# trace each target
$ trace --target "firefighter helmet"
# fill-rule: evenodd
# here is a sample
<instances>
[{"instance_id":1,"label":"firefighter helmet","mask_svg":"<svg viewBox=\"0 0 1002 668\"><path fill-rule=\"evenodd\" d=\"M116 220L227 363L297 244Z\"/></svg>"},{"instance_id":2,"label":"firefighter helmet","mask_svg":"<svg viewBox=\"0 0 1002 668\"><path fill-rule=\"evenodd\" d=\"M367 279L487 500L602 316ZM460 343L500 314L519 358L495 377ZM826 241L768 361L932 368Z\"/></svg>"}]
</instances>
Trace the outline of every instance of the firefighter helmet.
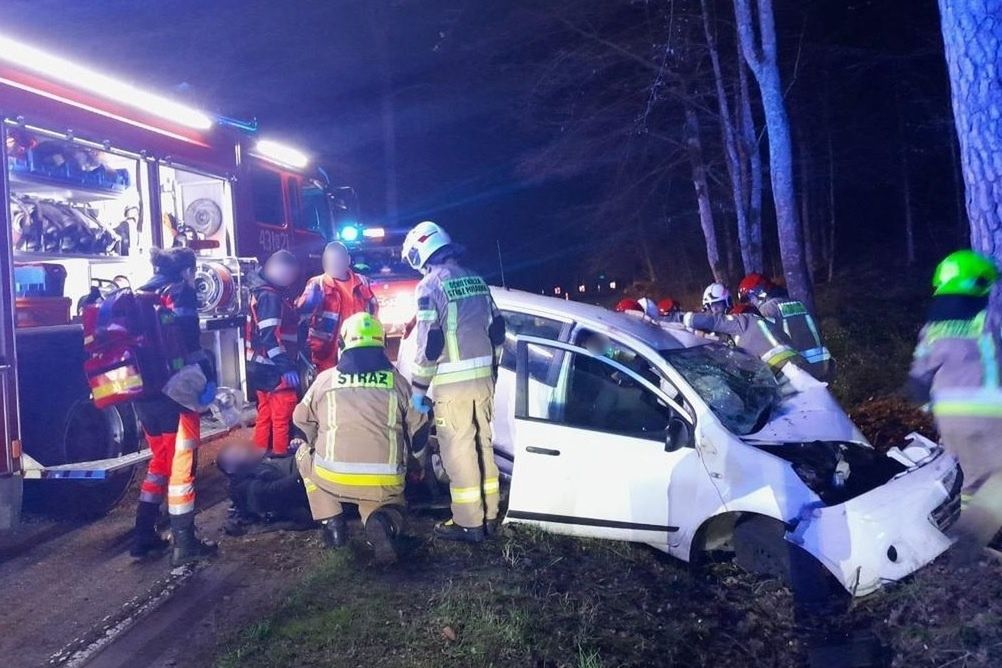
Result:
<instances>
[{"instance_id":1,"label":"firefighter helmet","mask_svg":"<svg viewBox=\"0 0 1002 668\"><path fill-rule=\"evenodd\" d=\"M424 268L428 261L435 252L452 243L451 239L447 232L437 224L431 221L422 221L409 231L404 240L401 253L402 259L415 269L420 270Z\"/></svg>"},{"instance_id":2,"label":"firefighter helmet","mask_svg":"<svg viewBox=\"0 0 1002 668\"><path fill-rule=\"evenodd\" d=\"M745 276L738 285L738 302L747 302L751 299L764 299L775 286L770 280L761 274L753 272Z\"/></svg>"},{"instance_id":3,"label":"firefighter helmet","mask_svg":"<svg viewBox=\"0 0 1002 668\"><path fill-rule=\"evenodd\" d=\"M992 287L999 277L998 267L991 258L971 250L960 250L950 254L936 267L933 278L934 295L960 295L981 297L989 295Z\"/></svg>"},{"instance_id":4,"label":"firefighter helmet","mask_svg":"<svg viewBox=\"0 0 1002 668\"><path fill-rule=\"evenodd\" d=\"M677 301L671 298L663 298L658 302L657 306L659 314L663 316L666 316L672 313L680 311L681 307Z\"/></svg>"},{"instance_id":5,"label":"firefighter helmet","mask_svg":"<svg viewBox=\"0 0 1002 668\"><path fill-rule=\"evenodd\" d=\"M384 330L378 319L366 312L359 312L346 319L341 327L339 342L342 350L366 347L384 347Z\"/></svg>"},{"instance_id":6,"label":"firefighter helmet","mask_svg":"<svg viewBox=\"0 0 1002 668\"><path fill-rule=\"evenodd\" d=\"M705 309L714 304L723 302L728 309L731 305L731 296L729 291L723 284L715 282L709 285L704 291L702 299L702 304Z\"/></svg>"},{"instance_id":7,"label":"firefighter helmet","mask_svg":"<svg viewBox=\"0 0 1002 668\"><path fill-rule=\"evenodd\" d=\"M624 298L615 304L614 310L621 313L632 312L637 312L643 314L644 310L641 304L636 299Z\"/></svg>"}]
</instances>

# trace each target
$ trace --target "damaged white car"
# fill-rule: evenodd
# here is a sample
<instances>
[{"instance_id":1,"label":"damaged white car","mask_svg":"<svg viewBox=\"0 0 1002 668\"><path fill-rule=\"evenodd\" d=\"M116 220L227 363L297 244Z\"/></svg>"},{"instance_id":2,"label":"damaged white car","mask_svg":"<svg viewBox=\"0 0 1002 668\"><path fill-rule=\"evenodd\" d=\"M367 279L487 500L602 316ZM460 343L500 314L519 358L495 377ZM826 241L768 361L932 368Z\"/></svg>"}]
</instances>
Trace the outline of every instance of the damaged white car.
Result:
<instances>
[{"instance_id":1,"label":"damaged white car","mask_svg":"<svg viewBox=\"0 0 1002 668\"><path fill-rule=\"evenodd\" d=\"M852 595L863 596L926 565L949 547L951 541L944 533L959 515L961 476L955 460L937 445L917 434L885 455L874 451L824 386L798 370L782 385L758 358L689 333L590 305L495 288L492 294L507 320L508 332L497 385L494 442L498 465L511 480L506 523L529 523L557 533L646 543L688 562L708 551L729 549L748 570L787 575L791 543L811 555ZM414 348L404 344L400 357L405 363Z\"/></svg>"}]
</instances>

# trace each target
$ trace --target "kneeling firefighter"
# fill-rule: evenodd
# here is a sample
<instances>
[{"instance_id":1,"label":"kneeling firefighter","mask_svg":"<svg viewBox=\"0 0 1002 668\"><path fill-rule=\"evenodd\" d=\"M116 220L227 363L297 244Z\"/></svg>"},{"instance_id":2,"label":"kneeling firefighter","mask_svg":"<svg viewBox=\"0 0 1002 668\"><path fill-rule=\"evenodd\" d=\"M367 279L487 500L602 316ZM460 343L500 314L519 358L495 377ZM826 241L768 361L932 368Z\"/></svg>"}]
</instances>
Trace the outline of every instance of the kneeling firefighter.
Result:
<instances>
[{"instance_id":1,"label":"kneeling firefighter","mask_svg":"<svg viewBox=\"0 0 1002 668\"><path fill-rule=\"evenodd\" d=\"M257 414L253 439L256 446L263 451L270 449L275 456L285 456L289 445L292 415L297 402L300 378L295 365L299 318L287 292L299 278L299 263L289 251L279 250L269 257L259 275L248 277L252 283L246 338L248 380L257 397Z\"/></svg>"},{"instance_id":2,"label":"kneeling firefighter","mask_svg":"<svg viewBox=\"0 0 1002 668\"><path fill-rule=\"evenodd\" d=\"M209 557L217 551L216 543L200 541L196 536L194 523L196 452L200 438L200 417L198 413L183 406L162 392L155 396L135 401L134 405L152 452L147 474L142 484L134 534L135 540L131 553L136 559L161 551L167 546L155 529L161 503L166 495L173 539L171 561L174 566ZM215 392L214 371L199 343L200 333L197 309L197 297L194 287L196 256L190 248L177 248L163 251L152 249L151 259L155 271L153 278L138 290L159 295L164 306L172 312L188 364L198 364L209 381L206 392ZM202 403L210 402L208 396Z\"/></svg>"},{"instance_id":3,"label":"kneeling firefighter","mask_svg":"<svg viewBox=\"0 0 1002 668\"><path fill-rule=\"evenodd\" d=\"M444 468L450 479L452 518L435 526L435 535L445 539L479 543L497 528L499 497L498 471L493 454L491 427L497 352L504 341L505 325L483 278L456 262L461 249L440 226L428 220L416 225L406 236L402 250L403 259L424 275L416 290L417 304L417 349L413 376L414 392L411 398L414 409L427 412L430 407L425 394L431 387L434 391L435 422Z\"/></svg>"},{"instance_id":4,"label":"kneeling firefighter","mask_svg":"<svg viewBox=\"0 0 1002 668\"><path fill-rule=\"evenodd\" d=\"M344 502L358 505L367 540L382 562L396 557L396 539L403 531L404 491L408 448L414 436L427 422L425 415L410 406L410 385L392 365L385 353L383 328L377 319L368 313L356 313L343 322L339 341L340 351L337 367L321 372L295 410L294 423L306 434L309 447L300 447L296 456L314 520L322 521L325 543L334 548L346 546L348 533L342 506Z\"/></svg>"}]
</instances>

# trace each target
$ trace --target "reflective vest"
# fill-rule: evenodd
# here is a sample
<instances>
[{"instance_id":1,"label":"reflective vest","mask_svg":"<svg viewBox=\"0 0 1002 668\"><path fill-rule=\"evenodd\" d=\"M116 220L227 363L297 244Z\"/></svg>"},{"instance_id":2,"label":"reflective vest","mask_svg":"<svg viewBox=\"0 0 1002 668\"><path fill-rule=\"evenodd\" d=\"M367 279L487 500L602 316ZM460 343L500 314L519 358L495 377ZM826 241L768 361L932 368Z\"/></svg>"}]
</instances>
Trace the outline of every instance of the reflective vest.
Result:
<instances>
[{"instance_id":1,"label":"reflective vest","mask_svg":"<svg viewBox=\"0 0 1002 668\"><path fill-rule=\"evenodd\" d=\"M1002 389L998 331L990 330L986 325L987 311L981 311L974 318L928 322L921 330L910 373L911 386L928 395L932 410L937 419L948 418L1002 418Z\"/></svg>"},{"instance_id":2,"label":"reflective vest","mask_svg":"<svg viewBox=\"0 0 1002 668\"><path fill-rule=\"evenodd\" d=\"M823 344L817 324L802 302L786 298L771 298L762 304L759 309L762 316L778 326L789 338L793 346L797 350L807 363L806 369L819 380L829 380L831 355L827 347Z\"/></svg>"},{"instance_id":3,"label":"reflective vest","mask_svg":"<svg viewBox=\"0 0 1002 668\"><path fill-rule=\"evenodd\" d=\"M274 286L268 283L252 288L245 334L246 350L246 360L250 363L274 367L279 375L294 369L298 342L298 315L290 300L283 296Z\"/></svg>"},{"instance_id":4,"label":"reflective vest","mask_svg":"<svg viewBox=\"0 0 1002 668\"><path fill-rule=\"evenodd\" d=\"M441 265L434 265L416 288L417 305L416 328L417 349L413 375L414 386L423 389L434 388L436 401L480 391L492 391L494 380L495 346L491 339L492 326L501 317L486 283L479 275L451 261Z\"/></svg>"},{"instance_id":5,"label":"reflective vest","mask_svg":"<svg viewBox=\"0 0 1002 668\"><path fill-rule=\"evenodd\" d=\"M313 448L315 484L339 496L378 501L402 493L405 483L407 444L410 438L424 423L427 418L410 407L410 388L406 380L393 368L368 372L346 373L335 367L320 374L295 410L293 420L306 435Z\"/></svg>"},{"instance_id":6,"label":"reflective vest","mask_svg":"<svg viewBox=\"0 0 1002 668\"><path fill-rule=\"evenodd\" d=\"M337 339L340 323L352 315L365 311L376 316L377 303L368 281L365 277L350 270L348 278L343 281L334 279L326 275L322 275L311 278L308 282L302 300L311 293L314 285L319 285L323 296L320 304L309 317L308 342L312 362L321 370L331 368L337 363L338 351Z\"/></svg>"}]
</instances>

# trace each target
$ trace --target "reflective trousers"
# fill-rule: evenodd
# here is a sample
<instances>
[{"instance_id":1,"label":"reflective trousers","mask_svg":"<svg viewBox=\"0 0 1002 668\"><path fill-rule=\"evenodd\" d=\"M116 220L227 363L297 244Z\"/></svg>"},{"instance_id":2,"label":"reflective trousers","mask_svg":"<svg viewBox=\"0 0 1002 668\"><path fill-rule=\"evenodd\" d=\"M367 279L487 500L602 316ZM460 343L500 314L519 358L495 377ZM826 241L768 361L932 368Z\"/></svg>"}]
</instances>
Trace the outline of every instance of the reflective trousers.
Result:
<instances>
[{"instance_id":1,"label":"reflective trousers","mask_svg":"<svg viewBox=\"0 0 1002 668\"><path fill-rule=\"evenodd\" d=\"M955 528L963 539L980 546L987 545L1002 527L1002 450L998 441L1002 420L996 418L980 417L962 417L958 418L936 419L942 442L948 450L957 456L964 474L964 485L962 491L962 509L960 519Z\"/></svg>"},{"instance_id":2,"label":"reflective trousers","mask_svg":"<svg viewBox=\"0 0 1002 668\"><path fill-rule=\"evenodd\" d=\"M281 389L268 392L259 390L256 392L257 400L257 415L253 437L254 445L263 450L267 450L270 446L274 455L281 456L287 454L289 443L293 412L298 401L298 397L295 389Z\"/></svg>"},{"instance_id":3,"label":"reflective trousers","mask_svg":"<svg viewBox=\"0 0 1002 668\"><path fill-rule=\"evenodd\" d=\"M493 392L487 392L477 396L452 398L434 403L435 423L443 465L450 480L451 508L453 521L460 526L471 528L482 526L484 522L496 519L498 513L499 495L498 470L493 456L491 422L493 414Z\"/></svg>"},{"instance_id":4,"label":"reflective trousers","mask_svg":"<svg viewBox=\"0 0 1002 668\"><path fill-rule=\"evenodd\" d=\"M313 520L324 521L342 514L343 510L343 502L357 505L361 519L364 525L370 515L381 508L394 507L399 511L405 507L405 500L403 494L395 495L388 495L381 500L353 498L347 495L335 493L322 487L323 483L314 472L314 458L307 448L303 447L296 453L297 464L304 484Z\"/></svg>"},{"instance_id":5,"label":"reflective trousers","mask_svg":"<svg viewBox=\"0 0 1002 668\"><path fill-rule=\"evenodd\" d=\"M197 461L196 455L200 437L200 418L198 414L187 410L166 397L137 401L135 406L152 452L146 476L141 486L140 501L160 504L166 496L170 515L183 515L194 511L195 492L194 484Z\"/></svg>"}]
</instances>

